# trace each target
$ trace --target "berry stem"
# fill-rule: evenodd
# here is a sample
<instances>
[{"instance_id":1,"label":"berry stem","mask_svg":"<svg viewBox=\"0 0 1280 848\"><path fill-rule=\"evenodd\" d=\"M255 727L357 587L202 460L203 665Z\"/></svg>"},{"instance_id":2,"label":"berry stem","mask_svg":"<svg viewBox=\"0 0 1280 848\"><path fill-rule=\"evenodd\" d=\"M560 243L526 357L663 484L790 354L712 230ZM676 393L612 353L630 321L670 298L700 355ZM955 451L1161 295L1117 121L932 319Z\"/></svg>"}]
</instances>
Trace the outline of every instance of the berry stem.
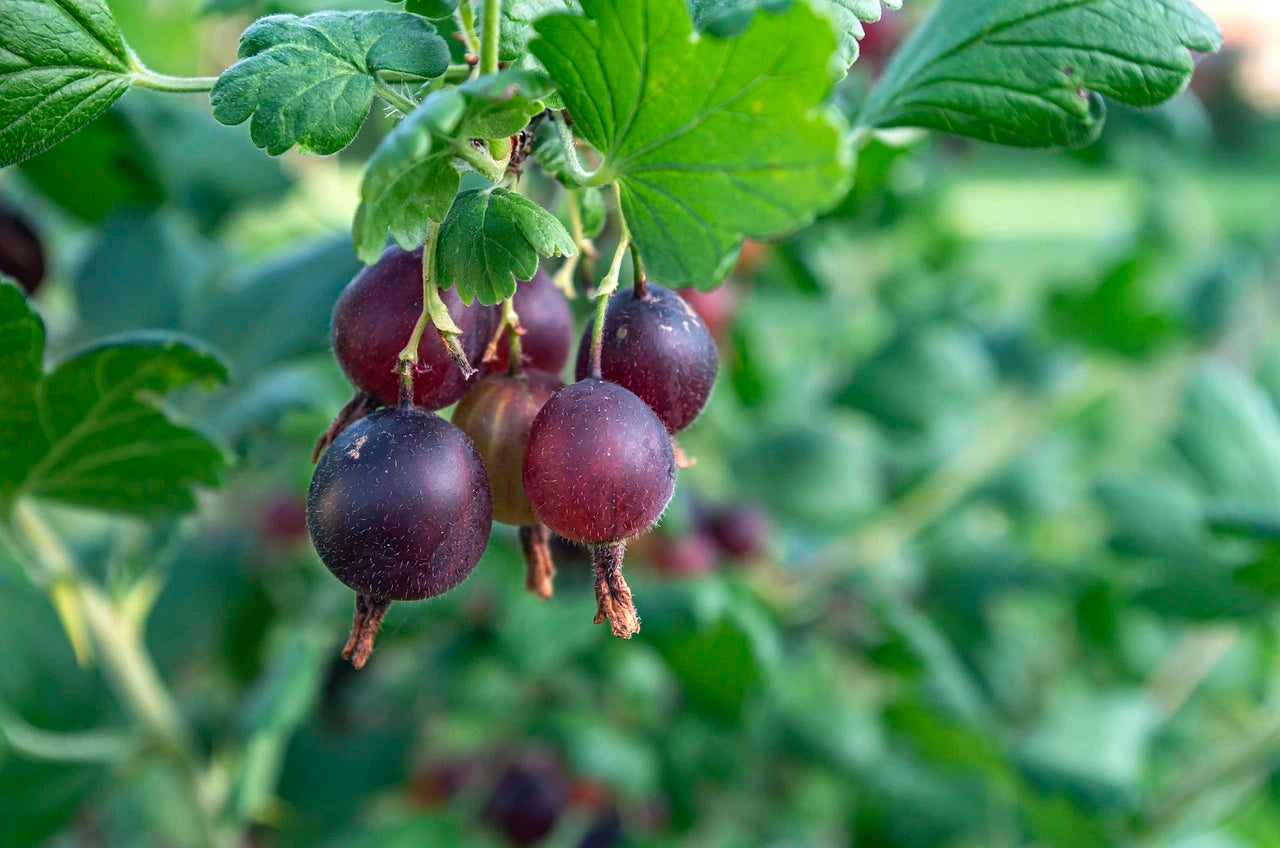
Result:
<instances>
[{"instance_id":1,"label":"berry stem","mask_svg":"<svg viewBox=\"0 0 1280 848\"><path fill-rule=\"evenodd\" d=\"M565 161L565 169L570 179L581 186L592 186L599 185L603 182L599 169L595 171L588 171L583 165L579 157L572 133L565 120L561 110L554 110L552 116L560 138Z\"/></svg>"},{"instance_id":2,"label":"berry stem","mask_svg":"<svg viewBox=\"0 0 1280 848\"><path fill-rule=\"evenodd\" d=\"M587 268L591 258L598 254L591 239L586 238L582 215L580 193L575 190L567 190L566 195L570 234L578 250L564 261L553 276L553 282L570 301L576 297L575 275L580 263Z\"/></svg>"},{"instance_id":3,"label":"berry stem","mask_svg":"<svg viewBox=\"0 0 1280 848\"><path fill-rule=\"evenodd\" d=\"M647 276L645 272L638 252L632 244L631 255L633 266L633 287L634 297L637 299L647 300L649 297L647 286Z\"/></svg>"},{"instance_id":4,"label":"berry stem","mask_svg":"<svg viewBox=\"0 0 1280 848\"><path fill-rule=\"evenodd\" d=\"M350 660L353 666L358 670L364 666L371 653L384 616L390 605L390 601L357 593L352 629L348 639L342 650L341 656L345 660Z\"/></svg>"},{"instance_id":5,"label":"berry stem","mask_svg":"<svg viewBox=\"0 0 1280 848\"><path fill-rule=\"evenodd\" d=\"M473 55L478 57L480 52L480 46L475 29L475 16L471 0L460 0L456 13L459 25L459 31L463 37L463 41L468 51ZM478 64L476 70L478 71Z\"/></svg>"},{"instance_id":6,"label":"berry stem","mask_svg":"<svg viewBox=\"0 0 1280 848\"><path fill-rule=\"evenodd\" d=\"M514 306L514 296L503 299L503 305L502 320L507 329L508 341L510 346L509 369L509 374L514 377L520 373L522 361L522 345L520 337L523 331L520 325L519 317Z\"/></svg>"},{"instance_id":7,"label":"berry stem","mask_svg":"<svg viewBox=\"0 0 1280 848\"><path fill-rule=\"evenodd\" d=\"M508 341L510 357L508 371L509 376L516 376L520 373L522 364L522 347L520 337L524 332L514 305L514 297L504 298L499 324L492 334L481 360L486 364L495 361L498 355L498 346L504 339Z\"/></svg>"},{"instance_id":8,"label":"berry stem","mask_svg":"<svg viewBox=\"0 0 1280 848\"><path fill-rule=\"evenodd\" d=\"M440 229L439 222L430 221L423 249L423 309L407 343L398 356L406 389L412 397L412 372L419 360L418 351L422 336L428 323L433 324L442 342L466 379L476 374L476 370L470 363L458 340L463 331L454 322L440 296L436 278L436 255Z\"/></svg>"},{"instance_id":9,"label":"berry stem","mask_svg":"<svg viewBox=\"0 0 1280 848\"><path fill-rule=\"evenodd\" d=\"M634 253L631 237L625 217L622 212L620 190L615 182L614 187L617 200L618 218L621 232L619 241L609 270L597 288L596 295L596 313L592 331L589 363L591 376L601 378L601 357L605 319L608 299L618 288L623 255L630 249Z\"/></svg>"},{"instance_id":10,"label":"berry stem","mask_svg":"<svg viewBox=\"0 0 1280 848\"><path fill-rule=\"evenodd\" d=\"M614 637L628 639L640 631L640 622L633 603L632 594L622 574L622 566L626 542L620 541L597 546L592 551L595 573L595 590L598 608L593 622L598 624L609 621Z\"/></svg>"},{"instance_id":11,"label":"berry stem","mask_svg":"<svg viewBox=\"0 0 1280 848\"><path fill-rule=\"evenodd\" d=\"M595 316L592 331L589 364L589 370L590 376L600 379L602 378L602 355L603 333L606 317L609 295L604 293L598 293L595 306Z\"/></svg>"},{"instance_id":12,"label":"berry stem","mask_svg":"<svg viewBox=\"0 0 1280 848\"><path fill-rule=\"evenodd\" d=\"M501 13L501 0L485 0L482 12L483 16L479 60L479 69L481 74L492 74L498 70L499 60L499 48Z\"/></svg>"},{"instance_id":13,"label":"berry stem","mask_svg":"<svg viewBox=\"0 0 1280 848\"><path fill-rule=\"evenodd\" d=\"M377 402L372 396L362 392L357 392L342 408L324 433L320 436L315 445L312 456L312 463L317 462L321 454L337 437L347 427L363 418L377 408ZM411 381L407 388L411 398L412 390Z\"/></svg>"},{"instance_id":14,"label":"berry stem","mask_svg":"<svg viewBox=\"0 0 1280 848\"><path fill-rule=\"evenodd\" d=\"M526 590L544 600L553 596L553 579L556 573L550 550L550 533L545 525L540 523L520 527L518 533L526 567Z\"/></svg>"},{"instance_id":15,"label":"berry stem","mask_svg":"<svg viewBox=\"0 0 1280 848\"><path fill-rule=\"evenodd\" d=\"M375 89L380 97L400 112L402 116L406 116L416 108L418 104L411 98L397 91L380 78L375 76L374 81Z\"/></svg>"}]
</instances>

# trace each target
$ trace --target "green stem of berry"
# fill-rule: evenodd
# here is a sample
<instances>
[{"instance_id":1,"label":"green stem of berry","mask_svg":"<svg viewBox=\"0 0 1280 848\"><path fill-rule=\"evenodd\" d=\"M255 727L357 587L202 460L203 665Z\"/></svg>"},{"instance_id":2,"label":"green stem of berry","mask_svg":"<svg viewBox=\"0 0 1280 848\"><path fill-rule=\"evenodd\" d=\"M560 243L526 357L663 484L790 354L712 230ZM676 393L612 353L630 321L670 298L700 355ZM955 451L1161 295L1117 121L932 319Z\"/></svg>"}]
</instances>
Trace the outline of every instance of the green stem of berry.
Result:
<instances>
[{"instance_id":1,"label":"green stem of berry","mask_svg":"<svg viewBox=\"0 0 1280 848\"><path fill-rule=\"evenodd\" d=\"M507 331L507 337L510 348L509 375L514 376L518 375L521 369L522 355L521 331L519 317L514 305L514 296L504 299L502 307L502 321Z\"/></svg>"},{"instance_id":2,"label":"green stem of berry","mask_svg":"<svg viewBox=\"0 0 1280 848\"><path fill-rule=\"evenodd\" d=\"M403 386L409 397L412 397L412 373L419 360L418 352L422 337L428 323L433 324L443 343L465 377L476 374L458 340L463 332L453 320L440 296L436 272L436 255L440 229L439 223L432 221L429 225L423 249L423 309L406 345L399 354Z\"/></svg>"},{"instance_id":3,"label":"green stem of berry","mask_svg":"<svg viewBox=\"0 0 1280 848\"><path fill-rule=\"evenodd\" d=\"M471 0L460 0L456 13L459 25L459 29L467 49L472 55L479 56L480 47L475 28L475 16Z\"/></svg>"},{"instance_id":4,"label":"green stem of berry","mask_svg":"<svg viewBox=\"0 0 1280 848\"><path fill-rule=\"evenodd\" d=\"M560 110L553 110L552 114L561 142L567 174L573 182L581 186L594 186L601 185L608 180L601 176L600 171L588 171L583 165L578 155L573 136Z\"/></svg>"},{"instance_id":5,"label":"green stem of berry","mask_svg":"<svg viewBox=\"0 0 1280 848\"><path fill-rule=\"evenodd\" d=\"M190 77L169 75L158 73L145 66L133 50L128 48L128 61L131 72L131 83L135 85L156 90L176 93L205 92L212 89L218 78L213 76Z\"/></svg>"},{"instance_id":6,"label":"green stem of berry","mask_svg":"<svg viewBox=\"0 0 1280 848\"><path fill-rule=\"evenodd\" d=\"M462 159L474 168L479 174L495 184L501 181L505 172L505 164L495 160L488 151L479 149L472 145L469 140L460 140L456 148L458 157Z\"/></svg>"},{"instance_id":7,"label":"green stem of berry","mask_svg":"<svg viewBox=\"0 0 1280 848\"><path fill-rule=\"evenodd\" d=\"M595 256L595 248L590 239L585 238L579 191L569 190L566 195L570 234L578 249L562 263L553 276L553 282L569 300L576 297L575 275L584 256L588 257Z\"/></svg>"},{"instance_id":8,"label":"green stem of berry","mask_svg":"<svg viewBox=\"0 0 1280 848\"><path fill-rule=\"evenodd\" d=\"M501 0L485 0L483 8L483 15L479 59L479 69L481 74L491 74L498 71L501 12Z\"/></svg>"},{"instance_id":9,"label":"green stem of berry","mask_svg":"<svg viewBox=\"0 0 1280 848\"><path fill-rule=\"evenodd\" d=\"M647 277L638 251L633 244L631 248L631 255L633 267L633 285L634 295L636 299L648 299L647 282Z\"/></svg>"},{"instance_id":10,"label":"green stem of berry","mask_svg":"<svg viewBox=\"0 0 1280 848\"><path fill-rule=\"evenodd\" d=\"M628 226L619 206L618 212L621 234L609 271L602 280L596 291L596 312L592 332L590 352L590 374L595 377L601 377L601 361L604 325L608 300L618 287L623 257L629 249L634 250Z\"/></svg>"}]
</instances>

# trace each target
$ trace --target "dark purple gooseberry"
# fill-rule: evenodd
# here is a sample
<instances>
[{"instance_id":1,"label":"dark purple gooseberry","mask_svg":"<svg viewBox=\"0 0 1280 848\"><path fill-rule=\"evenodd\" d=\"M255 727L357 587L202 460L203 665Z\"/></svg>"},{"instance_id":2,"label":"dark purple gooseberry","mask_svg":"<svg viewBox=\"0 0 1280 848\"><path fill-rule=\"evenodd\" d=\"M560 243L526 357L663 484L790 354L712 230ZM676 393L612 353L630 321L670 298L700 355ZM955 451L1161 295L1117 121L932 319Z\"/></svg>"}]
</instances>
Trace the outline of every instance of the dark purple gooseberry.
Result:
<instances>
[{"instance_id":1,"label":"dark purple gooseberry","mask_svg":"<svg viewBox=\"0 0 1280 848\"><path fill-rule=\"evenodd\" d=\"M344 656L354 653L354 665L364 665L383 614L391 601L431 598L456 587L471 573L486 547L491 527L492 505L489 483L482 460L469 439L453 425L431 413L409 406L395 406L377 411L346 428L324 453L313 475L307 501L307 524L315 549L331 573L357 593L356 620Z\"/></svg>"},{"instance_id":2,"label":"dark purple gooseberry","mask_svg":"<svg viewBox=\"0 0 1280 848\"><path fill-rule=\"evenodd\" d=\"M523 468L525 490L535 514L553 531L571 540L592 544L619 542L647 529L658 520L674 492L675 462L668 434L653 412L634 394L618 385L595 378L588 378L559 390L542 408L531 427Z\"/></svg>"},{"instance_id":3,"label":"dark purple gooseberry","mask_svg":"<svg viewBox=\"0 0 1280 848\"><path fill-rule=\"evenodd\" d=\"M0 273L12 277L30 295L35 293L45 277L46 263L41 240L26 219L13 210L0 205Z\"/></svg>"},{"instance_id":4,"label":"dark purple gooseberry","mask_svg":"<svg viewBox=\"0 0 1280 848\"><path fill-rule=\"evenodd\" d=\"M401 380L397 373L398 355L409 339L422 311L422 249L412 253L391 245L377 262L361 270L341 294L332 317L332 339L335 356L346 375L356 387L386 406L397 402ZM467 390L468 383L437 333L429 326L420 341L418 368L414 376L414 404L429 410L440 409L457 401ZM440 291L442 300L463 334L460 341L469 362L478 365L493 328L491 311L477 303L464 307L453 288Z\"/></svg>"},{"instance_id":5,"label":"dark purple gooseberry","mask_svg":"<svg viewBox=\"0 0 1280 848\"><path fill-rule=\"evenodd\" d=\"M694 309L674 292L650 282L643 293L630 290L619 292L612 297L607 308L601 352L601 377L633 392L656 412L671 434L679 433L696 418L705 405L715 381L718 359L714 339ZM581 380L590 371L590 344L593 320L583 335L576 364L576 376Z\"/></svg>"},{"instance_id":6,"label":"dark purple gooseberry","mask_svg":"<svg viewBox=\"0 0 1280 848\"><path fill-rule=\"evenodd\" d=\"M522 366L559 375L568 360L574 336L573 316L567 300L549 275L540 269L529 281L519 281L514 299L514 306L524 333L521 337ZM495 358L488 363L488 370L494 374L509 370L510 346L504 337L498 341Z\"/></svg>"},{"instance_id":7,"label":"dark purple gooseberry","mask_svg":"<svg viewBox=\"0 0 1280 848\"><path fill-rule=\"evenodd\" d=\"M554 765L548 762L533 761L529 763L512 765L503 772L486 803L484 810L484 818L505 836L511 845L520 847L533 845L543 840L555 827L566 805L567 795L563 779Z\"/></svg>"}]
</instances>

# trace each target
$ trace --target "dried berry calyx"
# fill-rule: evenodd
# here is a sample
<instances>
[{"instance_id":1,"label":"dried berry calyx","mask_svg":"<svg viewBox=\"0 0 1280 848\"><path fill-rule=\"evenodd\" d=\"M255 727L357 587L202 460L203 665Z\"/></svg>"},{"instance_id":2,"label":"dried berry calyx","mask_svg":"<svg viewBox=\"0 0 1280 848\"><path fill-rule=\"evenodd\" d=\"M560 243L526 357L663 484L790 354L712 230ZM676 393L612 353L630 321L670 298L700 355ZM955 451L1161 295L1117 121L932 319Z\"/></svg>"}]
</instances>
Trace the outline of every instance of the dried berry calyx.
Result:
<instances>
[{"instance_id":1,"label":"dried berry calyx","mask_svg":"<svg viewBox=\"0 0 1280 848\"><path fill-rule=\"evenodd\" d=\"M460 430L432 413L403 404L374 412L344 430L322 456L313 476L307 502L307 523L313 544L329 571L358 594L355 624L346 651L358 667L366 659L387 603L396 600L416 600L437 596L457 586L472 572L486 546L491 526L492 504L489 484L482 460L469 440Z\"/></svg>"}]
</instances>

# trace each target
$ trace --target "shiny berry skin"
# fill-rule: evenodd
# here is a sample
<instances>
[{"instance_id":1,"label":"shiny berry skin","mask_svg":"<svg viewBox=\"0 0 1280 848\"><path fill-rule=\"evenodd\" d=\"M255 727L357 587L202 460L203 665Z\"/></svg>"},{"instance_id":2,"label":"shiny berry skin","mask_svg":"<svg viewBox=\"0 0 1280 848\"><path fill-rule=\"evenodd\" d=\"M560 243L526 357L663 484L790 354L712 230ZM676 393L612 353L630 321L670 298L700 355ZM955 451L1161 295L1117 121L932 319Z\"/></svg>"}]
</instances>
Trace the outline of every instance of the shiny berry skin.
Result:
<instances>
[{"instance_id":1,"label":"shiny berry skin","mask_svg":"<svg viewBox=\"0 0 1280 848\"><path fill-rule=\"evenodd\" d=\"M635 393L657 413L670 433L677 433L689 425L703 409L714 384L718 363L715 343L705 324L690 305L669 289L650 283L642 297L631 290L616 293L608 303L601 352L602 377ZM589 323L580 346L576 369L579 380L588 373L592 327Z\"/></svg>"},{"instance_id":2,"label":"shiny berry skin","mask_svg":"<svg viewBox=\"0 0 1280 848\"><path fill-rule=\"evenodd\" d=\"M40 238L27 221L14 210L0 205L0 273L13 277L29 296L35 294L45 277L46 263L44 251Z\"/></svg>"},{"instance_id":3,"label":"shiny berry skin","mask_svg":"<svg viewBox=\"0 0 1280 848\"><path fill-rule=\"evenodd\" d=\"M567 300L548 274L540 270L530 280L518 282L514 302L514 306L524 333L521 338L522 367L560 374L569 358L574 335L573 317ZM505 338L498 341L495 358L487 366L492 374L508 371L510 359L510 347Z\"/></svg>"},{"instance_id":4,"label":"shiny berry skin","mask_svg":"<svg viewBox=\"0 0 1280 848\"><path fill-rule=\"evenodd\" d=\"M471 573L486 547L491 527L491 493L483 462L468 438L450 423L429 412L411 407L391 407L374 412L344 430L322 456L313 476L307 502L307 522L313 544L324 563L339 580L363 596L383 600L414 600L437 596L457 586Z\"/></svg>"},{"instance_id":5,"label":"shiny berry skin","mask_svg":"<svg viewBox=\"0 0 1280 848\"><path fill-rule=\"evenodd\" d=\"M675 476L675 460L669 437L661 421L636 395L616 384L589 377L558 391L542 408L532 426L524 462L523 479L532 510L544 524L565 538L591 544L618 542L647 529L657 521L673 495Z\"/></svg>"},{"instance_id":6,"label":"shiny berry skin","mask_svg":"<svg viewBox=\"0 0 1280 848\"><path fill-rule=\"evenodd\" d=\"M686 288L678 290L678 294L696 311L707 327L713 338L718 341L723 341L726 337L736 309L736 296L730 283L726 282L708 292L694 288Z\"/></svg>"},{"instance_id":7,"label":"shiny berry skin","mask_svg":"<svg viewBox=\"0 0 1280 848\"><path fill-rule=\"evenodd\" d=\"M533 420L548 399L565 384L556 376L544 372L526 370L515 376L492 374L481 379L468 391L453 413L452 422L471 438L485 463L493 493L494 520L519 526L533 525L537 521L525 493L522 475L524 455Z\"/></svg>"},{"instance_id":8,"label":"shiny berry skin","mask_svg":"<svg viewBox=\"0 0 1280 848\"><path fill-rule=\"evenodd\" d=\"M422 311L422 250L411 253L391 245L377 262L361 270L341 294L332 317L332 344L337 359L348 379L359 389L387 406L397 402L400 384L396 369L399 353L407 343ZM428 326L420 341L418 369L414 378L414 403L425 409L439 409L458 401L469 385L437 334ZM453 288L439 292L450 314L463 333L460 342L469 360L478 366L493 326L491 311L477 303L464 307Z\"/></svg>"}]
</instances>

